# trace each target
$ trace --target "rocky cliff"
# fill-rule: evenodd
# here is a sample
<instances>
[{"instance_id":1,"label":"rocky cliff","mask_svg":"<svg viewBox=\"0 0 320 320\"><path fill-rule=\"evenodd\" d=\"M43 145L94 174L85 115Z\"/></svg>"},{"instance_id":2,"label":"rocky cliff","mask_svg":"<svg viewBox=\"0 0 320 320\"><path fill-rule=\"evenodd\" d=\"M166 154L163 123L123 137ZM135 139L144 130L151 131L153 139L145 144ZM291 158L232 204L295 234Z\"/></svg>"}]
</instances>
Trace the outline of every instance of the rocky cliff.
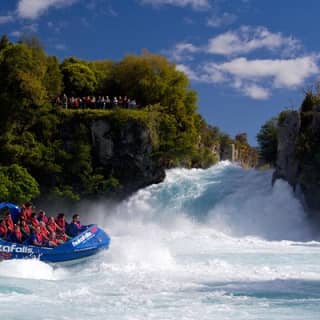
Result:
<instances>
[{"instance_id":1,"label":"rocky cliff","mask_svg":"<svg viewBox=\"0 0 320 320\"><path fill-rule=\"evenodd\" d=\"M70 168L73 166L83 165L84 169L89 173L79 179L76 177L70 178L72 189L79 194L83 194L84 190L83 185L89 181L93 184L96 183L96 187L86 186L93 195L95 187L97 195L120 198L127 196L141 188L145 187L152 184L161 182L165 177L165 170L160 164L159 160L154 155L154 144L150 130L143 121L133 118L129 118L123 119L118 116L109 115L100 117L95 115L89 116L74 113L62 121L63 125L60 128L60 136L63 142L62 148L67 154L72 156L69 160L72 164Z\"/></svg>"},{"instance_id":2,"label":"rocky cliff","mask_svg":"<svg viewBox=\"0 0 320 320\"><path fill-rule=\"evenodd\" d=\"M148 128L140 122L135 120L129 120L120 127L111 121L103 120L92 121L90 128L94 158L97 166L102 167L105 175L109 176L113 176L117 178L122 186L122 193L127 194L154 183L158 183L164 180L165 174L164 168L160 166L156 160L152 158L153 146Z\"/></svg>"},{"instance_id":3,"label":"rocky cliff","mask_svg":"<svg viewBox=\"0 0 320 320\"><path fill-rule=\"evenodd\" d=\"M283 179L288 181L291 186L295 189L298 182L298 174L299 162L297 156L297 145L299 137L300 127L300 115L298 111L290 111L282 113L282 114L278 122L278 139L277 160L273 177L273 182L277 179Z\"/></svg>"},{"instance_id":4,"label":"rocky cliff","mask_svg":"<svg viewBox=\"0 0 320 320\"><path fill-rule=\"evenodd\" d=\"M285 111L280 114L278 124L278 148L277 161L274 176L274 180L280 178L287 180L291 186L295 189L299 187L303 193L307 207L314 213L320 212L320 106L317 99L311 99L306 107L306 103L307 97L299 111Z\"/></svg>"}]
</instances>

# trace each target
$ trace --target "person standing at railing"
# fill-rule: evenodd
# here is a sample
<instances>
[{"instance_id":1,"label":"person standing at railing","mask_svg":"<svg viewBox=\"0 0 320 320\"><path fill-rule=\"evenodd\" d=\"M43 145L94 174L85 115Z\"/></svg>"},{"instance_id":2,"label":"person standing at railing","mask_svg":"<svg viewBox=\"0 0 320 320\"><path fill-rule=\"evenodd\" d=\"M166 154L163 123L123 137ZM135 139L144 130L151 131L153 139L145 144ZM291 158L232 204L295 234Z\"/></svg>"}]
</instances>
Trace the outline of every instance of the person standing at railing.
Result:
<instances>
[{"instance_id":1,"label":"person standing at railing","mask_svg":"<svg viewBox=\"0 0 320 320\"><path fill-rule=\"evenodd\" d=\"M106 96L106 108L109 109L111 108L111 101L109 97L110 96Z\"/></svg>"},{"instance_id":2,"label":"person standing at railing","mask_svg":"<svg viewBox=\"0 0 320 320\"><path fill-rule=\"evenodd\" d=\"M66 94L63 94L62 102L65 109L68 109L68 98Z\"/></svg>"}]
</instances>

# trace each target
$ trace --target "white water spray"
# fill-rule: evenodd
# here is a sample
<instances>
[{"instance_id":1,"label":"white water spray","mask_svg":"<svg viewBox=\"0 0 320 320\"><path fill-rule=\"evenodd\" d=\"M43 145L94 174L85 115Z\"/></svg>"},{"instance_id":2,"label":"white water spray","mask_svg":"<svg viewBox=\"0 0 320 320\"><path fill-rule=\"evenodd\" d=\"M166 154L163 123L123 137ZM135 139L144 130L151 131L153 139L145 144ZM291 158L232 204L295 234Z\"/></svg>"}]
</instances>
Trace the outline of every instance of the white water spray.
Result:
<instances>
[{"instance_id":1,"label":"white water spray","mask_svg":"<svg viewBox=\"0 0 320 320\"><path fill-rule=\"evenodd\" d=\"M91 214L90 220L99 223L111 236L111 249L83 264L66 269L49 266L37 261L18 266L20 262L10 261L5 264L0 263L0 309L6 312L0 316L9 320L18 318L19 314L14 305L18 304L25 312L25 320L34 319L44 310L49 320L58 318L66 320L80 319L196 319L201 315L201 319L291 319L315 319L320 311L320 256L319 243L312 240L313 236L301 205L288 185L281 180L271 187L271 172L245 170L229 163L221 163L207 170L172 169L167 172L167 178L163 183L141 190L118 206L111 206L101 203L85 207Z\"/></svg>"}]
</instances>

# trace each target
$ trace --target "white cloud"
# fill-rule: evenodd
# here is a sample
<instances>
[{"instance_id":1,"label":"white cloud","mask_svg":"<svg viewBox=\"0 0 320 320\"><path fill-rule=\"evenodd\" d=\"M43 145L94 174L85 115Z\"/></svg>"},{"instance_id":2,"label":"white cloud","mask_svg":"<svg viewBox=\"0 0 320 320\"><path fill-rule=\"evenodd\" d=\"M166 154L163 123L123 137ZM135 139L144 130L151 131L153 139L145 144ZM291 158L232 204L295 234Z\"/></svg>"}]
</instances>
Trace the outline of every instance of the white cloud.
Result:
<instances>
[{"instance_id":1,"label":"white cloud","mask_svg":"<svg viewBox=\"0 0 320 320\"><path fill-rule=\"evenodd\" d=\"M236 31L227 32L209 40L207 45L202 45L196 46L189 42L181 42L176 44L171 50L167 52L173 60L179 63L178 69L186 73L191 80L201 82L216 84L222 84L230 87L245 95L255 99L266 99L271 95L273 90L281 88L289 89L293 89L303 85L307 79L318 74L320 70L319 66L320 54L309 54L302 55L298 53L302 51L302 46L298 40L291 37L287 37L280 33L273 33L264 27L242 27ZM248 58L243 55L258 49L267 49L264 55L272 53L271 58ZM220 54L228 57L227 60L219 62L212 60L212 53ZM196 59L197 54L198 61L206 56L207 62L195 63ZM239 58L234 56L242 54ZM275 58L275 54L279 55Z\"/></svg>"},{"instance_id":2,"label":"white cloud","mask_svg":"<svg viewBox=\"0 0 320 320\"><path fill-rule=\"evenodd\" d=\"M273 89L280 88L293 89L301 85L310 77L318 74L320 70L317 63L319 57L310 55L310 56L299 57L290 59L261 59L249 60L243 57L234 59L228 62L218 63L209 62L204 64L196 70L186 65L178 65L179 70L183 71L188 75L191 80L201 82L216 84L220 83L232 87L241 93L254 99L266 99L270 96Z\"/></svg>"},{"instance_id":3,"label":"white cloud","mask_svg":"<svg viewBox=\"0 0 320 320\"><path fill-rule=\"evenodd\" d=\"M184 72L188 77L191 80L197 81L201 81L201 80L198 75L197 75L195 71L194 71L189 67L185 65L181 64L178 64L176 67L177 70L180 71Z\"/></svg>"},{"instance_id":4,"label":"white cloud","mask_svg":"<svg viewBox=\"0 0 320 320\"><path fill-rule=\"evenodd\" d=\"M240 79L257 81L267 79L271 79L275 87L282 87L291 88L300 85L310 76L318 73L319 69L317 63L318 58L315 56L307 56L290 59L261 59L249 60L246 58L241 57L221 64L214 64L214 67L219 71L233 77Z\"/></svg>"},{"instance_id":5,"label":"white cloud","mask_svg":"<svg viewBox=\"0 0 320 320\"><path fill-rule=\"evenodd\" d=\"M17 30L15 31L13 31L9 34L13 37L20 38L22 36L22 32Z\"/></svg>"},{"instance_id":6,"label":"white cloud","mask_svg":"<svg viewBox=\"0 0 320 320\"><path fill-rule=\"evenodd\" d=\"M198 10L208 9L211 7L209 1L210 0L141 0L142 3L146 4L150 4L154 6L169 5L180 7L182 7L191 6L193 9Z\"/></svg>"},{"instance_id":7,"label":"white cloud","mask_svg":"<svg viewBox=\"0 0 320 320\"><path fill-rule=\"evenodd\" d=\"M170 50L164 51L164 53L169 55L172 60L180 62L184 60L186 61L194 59L194 55L198 53L207 54L214 54L228 56L234 56L246 54L258 49L263 49L277 53L284 57L294 57L302 46L298 40L291 37L287 37L279 33L273 33L264 27L242 27L236 31L230 31L219 35L213 38L209 39L207 44L196 46L189 42L182 42L178 43Z\"/></svg>"},{"instance_id":8,"label":"white cloud","mask_svg":"<svg viewBox=\"0 0 320 320\"><path fill-rule=\"evenodd\" d=\"M220 16L216 15L215 15L211 17L207 20L207 24L208 26L216 28L233 24L237 19L237 16L233 14L225 12Z\"/></svg>"},{"instance_id":9,"label":"white cloud","mask_svg":"<svg viewBox=\"0 0 320 320\"><path fill-rule=\"evenodd\" d=\"M58 8L61 7L68 6L72 4L78 0L19 0L18 6L17 9L17 13L20 18L32 19L36 19L37 18L46 12L49 8L54 7Z\"/></svg>"},{"instance_id":10,"label":"white cloud","mask_svg":"<svg viewBox=\"0 0 320 320\"><path fill-rule=\"evenodd\" d=\"M14 21L14 17L10 15L6 15L8 16L0 16L0 24L4 24L9 23Z\"/></svg>"},{"instance_id":11,"label":"white cloud","mask_svg":"<svg viewBox=\"0 0 320 320\"><path fill-rule=\"evenodd\" d=\"M68 49L66 45L61 43L59 43L54 46L55 48L56 49L60 51L66 51Z\"/></svg>"},{"instance_id":12,"label":"white cloud","mask_svg":"<svg viewBox=\"0 0 320 320\"><path fill-rule=\"evenodd\" d=\"M210 39L208 45L207 49L209 53L224 55L234 55L248 53L258 49L262 49L263 48L268 50L283 49L288 53L293 52L300 47L299 41L291 37L286 37L279 33L273 33L264 27L258 27L254 28L245 26L240 28L239 30L227 32Z\"/></svg>"},{"instance_id":13,"label":"white cloud","mask_svg":"<svg viewBox=\"0 0 320 320\"><path fill-rule=\"evenodd\" d=\"M267 89L262 87L255 84L243 84L239 89L243 94L254 99L259 100L264 100L270 97L270 90Z\"/></svg>"},{"instance_id":14,"label":"white cloud","mask_svg":"<svg viewBox=\"0 0 320 320\"><path fill-rule=\"evenodd\" d=\"M193 58L193 54L199 51L201 51L201 48L199 48L190 43L186 42L179 42L181 43L177 43L172 50L165 52L169 54L172 60L177 61L188 60L192 60Z\"/></svg>"}]
</instances>

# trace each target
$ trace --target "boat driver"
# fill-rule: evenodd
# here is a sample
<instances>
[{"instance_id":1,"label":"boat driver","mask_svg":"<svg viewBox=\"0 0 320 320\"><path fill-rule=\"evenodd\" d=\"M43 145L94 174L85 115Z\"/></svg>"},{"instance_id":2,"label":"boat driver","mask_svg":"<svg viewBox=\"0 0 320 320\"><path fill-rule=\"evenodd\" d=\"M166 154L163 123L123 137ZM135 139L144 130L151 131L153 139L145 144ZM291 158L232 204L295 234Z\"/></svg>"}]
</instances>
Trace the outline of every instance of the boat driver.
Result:
<instances>
[{"instance_id":1,"label":"boat driver","mask_svg":"<svg viewBox=\"0 0 320 320\"><path fill-rule=\"evenodd\" d=\"M74 214L72 218L72 221L68 226L67 232L69 236L74 237L75 237L80 233L82 232L83 228L83 227L80 222L80 215L78 214Z\"/></svg>"}]
</instances>

